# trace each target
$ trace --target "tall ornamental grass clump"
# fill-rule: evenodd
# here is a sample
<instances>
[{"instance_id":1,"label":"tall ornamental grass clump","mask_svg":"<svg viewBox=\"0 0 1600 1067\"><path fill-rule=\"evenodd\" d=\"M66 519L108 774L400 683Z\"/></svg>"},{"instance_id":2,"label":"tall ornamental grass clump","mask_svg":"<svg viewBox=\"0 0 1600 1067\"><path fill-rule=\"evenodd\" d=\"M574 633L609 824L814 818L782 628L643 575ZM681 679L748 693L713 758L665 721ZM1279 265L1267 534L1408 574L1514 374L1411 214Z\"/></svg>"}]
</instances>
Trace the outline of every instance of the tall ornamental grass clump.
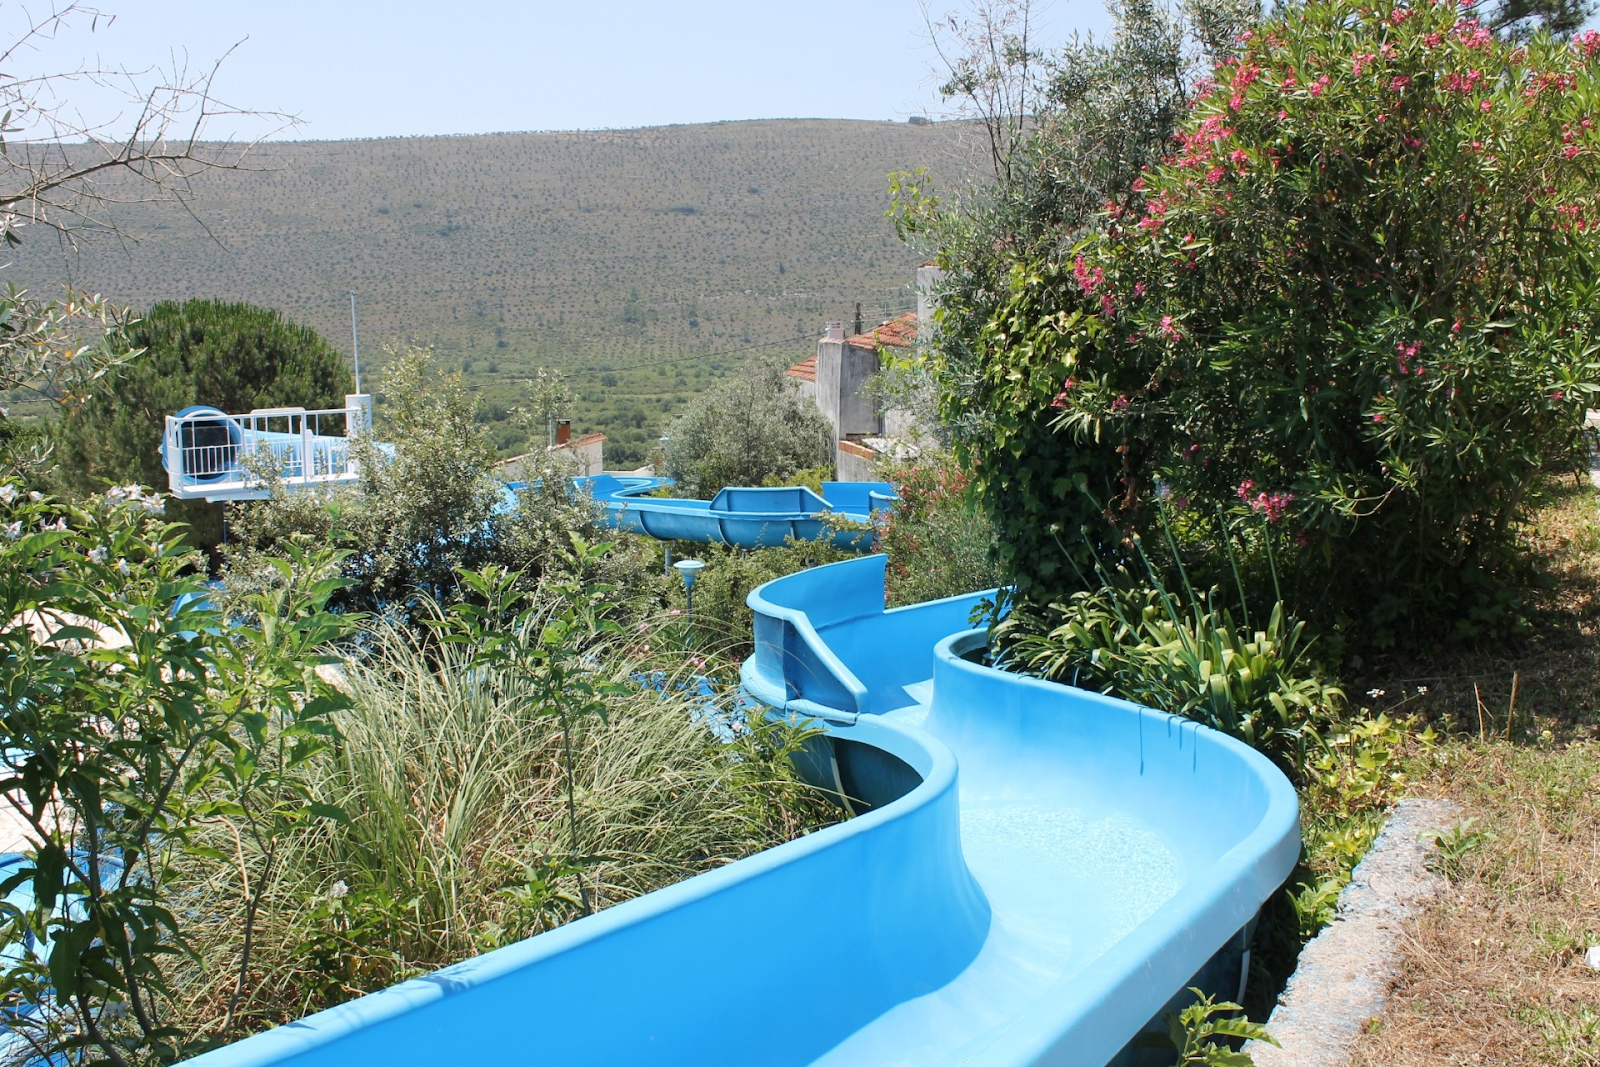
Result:
<instances>
[{"instance_id":1,"label":"tall ornamental grass clump","mask_svg":"<svg viewBox=\"0 0 1600 1067\"><path fill-rule=\"evenodd\" d=\"M518 591L519 575L492 568L460 575L467 597L447 607L430 601L422 606L423 629L384 619L367 625L361 655L342 664L339 686L349 706L334 717L338 742L306 775L310 794L348 816L294 837L260 910L255 964L236 1012L226 1018L222 963L235 953L239 871L229 862L190 866L192 907L211 920L195 937L199 964L188 977L187 1028L237 1037L504 945L815 830L838 817L830 798L799 781L788 759L815 730L732 716L730 692L707 696L668 677L646 685L627 653L626 634L600 617L609 589L573 579L549 580L533 592ZM219 856L249 860L253 849L218 827L213 843ZM724 722L720 741L707 716ZM578 543L579 555L603 550Z\"/></svg>"},{"instance_id":2,"label":"tall ornamental grass clump","mask_svg":"<svg viewBox=\"0 0 1600 1067\"><path fill-rule=\"evenodd\" d=\"M1129 533L1153 533L1161 521L1158 498L1203 531L1224 511L1267 520L1286 599L1300 617L1343 626L1347 640L1372 645L1439 635L1469 636L1505 622L1521 563L1515 531L1540 472L1573 468L1585 454L1584 409L1597 396L1597 240L1600 212L1600 33L1561 43L1540 34L1517 46L1497 39L1467 11L1442 3L1358 5L1348 0L1307 3L1239 37L1237 53L1202 83L1169 155L1137 180L1127 200L1108 203L1088 238L1013 266L1007 301L985 330L994 434L975 446L980 489L1001 527L1008 562L1023 596L1046 600L1072 584L1062 547L1083 566L1103 554L1127 559Z\"/></svg>"}]
</instances>

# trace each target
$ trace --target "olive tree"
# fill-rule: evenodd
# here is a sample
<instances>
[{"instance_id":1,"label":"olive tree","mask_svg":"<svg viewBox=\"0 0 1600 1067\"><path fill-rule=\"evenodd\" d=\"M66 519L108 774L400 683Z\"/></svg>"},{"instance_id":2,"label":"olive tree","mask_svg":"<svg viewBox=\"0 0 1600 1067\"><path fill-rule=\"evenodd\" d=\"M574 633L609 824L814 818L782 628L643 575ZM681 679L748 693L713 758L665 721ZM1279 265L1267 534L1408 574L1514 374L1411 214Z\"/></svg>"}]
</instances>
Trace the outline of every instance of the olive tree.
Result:
<instances>
[{"instance_id":1,"label":"olive tree","mask_svg":"<svg viewBox=\"0 0 1600 1067\"><path fill-rule=\"evenodd\" d=\"M667 471L690 496L710 496L725 486L757 485L794 476L797 472L832 465L832 429L815 405L792 387L781 363L753 363L692 401L667 427L664 451Z\"/></svg>"}]
</instances>

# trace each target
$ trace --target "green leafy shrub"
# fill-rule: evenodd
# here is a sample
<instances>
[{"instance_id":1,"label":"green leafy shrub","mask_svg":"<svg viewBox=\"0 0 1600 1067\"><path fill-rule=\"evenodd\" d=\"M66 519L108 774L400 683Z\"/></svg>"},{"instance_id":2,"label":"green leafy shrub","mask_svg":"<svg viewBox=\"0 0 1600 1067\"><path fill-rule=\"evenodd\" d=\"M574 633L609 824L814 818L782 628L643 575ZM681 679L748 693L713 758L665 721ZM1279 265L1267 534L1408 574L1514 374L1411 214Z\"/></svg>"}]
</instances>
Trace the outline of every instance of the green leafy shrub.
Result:
<instances>
[{"instance_id":1,"label":"green leafy shrub","mask_svg":"<svg viewBox=\"0 0 1600 1067\"><path fill-rule=\"evenodd\" d=\"M1249 1040L1258 1040L1278 1048L1279 1042L1262 1026L1241 1015L1242 1005L1230 1002L1218 1002L1198 989L1190 987L1196 1002L1178 1012L1167 1015L1167 1031L1159 1036L1152 1035L1146 1044L1171 1048L1177 1055L1174 1067L1253 1067L1253 1057L1234 1048L1236 1044Z\"/></svg>"},{"instance_id":2,"label":"green leafy shrub","mask_svg":"<svg viewBox=\"0 0 1600 1067\"><path fill-rule=\"evenodd\" d=\"M1219 0L1167 4L1141 0L1119 0L1108 5L1115 32L1102 40L1079 40L1051 58L997 37L962 41L946 94L967 98L996 150L994 182L943 196L923 173L892 177L895 224L902 237L932 255L943 276L935 288L937 329L922 364L896 368L913 393L930 384L937 393L943 431L973 479L977 498L1000 533L995 550L1003 571L1028 599L1046 601L1075 587L1078 572L1057 546L1053 530L1077 534L1078 511L1063 504L1075 492L1083 466L1082 450L1067 436L1053 432L1050 401L1059 385L1053 370L1042 377L1028 347L995 344L1000 323L1021 331L1028 322L1009 313L1012 272L1020 265L1048 262L1097 225L1103 204L1129 204L1141 172L1170 151L1173 132L1187 117L1194 63L1216 63L1232 54L1234 36L1258 17L1258 5ZM1026 101L1028 114L1016 114L1017 102Z\"/></svg>"},{"instance_id":3,"label":"green leafy shrub","mask_svg":"<svg viewBox=\"0 0 1600 1067\"><path fill-rule=\"evenodd\" d=\"M994 525L969 494L969 475L948 455L930 452L913 461L888 466L880 474L896 485L899 501L884 517L874 547L890 556L885 575L890 605L900 605L941 598L993 587L1001 581L994 557L995 535Z\"/></svg>"},{"instance_id":4,"label":"green leafy shrub","mask_svg":"<svg viewBox=\"0 0 1600 1067\"><path fill-rule=\"evenodd\" d=\"M995 635L1009 657L1031 673L1200 721L1264 752L1291 770L1302 768L1319 741L1319 726L1332 720L1343 705L1343 691L1325 681L1307 654L1305 624L1288 619L1281 603L1275 605L1261 630L1236 624L1230 612L1190 589L1180 598L1157 585L1131 582L1123 575L1093 591L1081 591L1047 606L1038 616L1024 608L997 624Z\"/></svg>"},{"instance_id":5,"label":"green leafy shrub","mask_svg":"<svg viewBox=\"0 0 1600 1067\"><path fill-rule=\"evenodd\" d=\"M1569 469L1584 456L1583 410L1598 392L1595 334L1600 307L1595 238L1600 210L1600 36L1591 33L1566 46L1541 36L1513 48L1449 4L1363 7L1334 0L1310 3L1241 37L1239 57L1216 67L1166 159L1143 175L1128 202L1108 203L1092 234L1069 253L1028 260L1011 269L1008 301L987 322L985 399L995 407L993 436L976 465L1024 596L1053 595L1068 574L1055 535L1084 563L1099 554L1129 560L1126 534L1155 528L1158 497L1210 515L1220 508L1263 516L1276 528L1285 595L1303 616L1348 623L1346 638L1365 644L1438 636L1441 616L1462 636L1502 620L1520 559L1513 531L1539 471Z\"/></svg>"},{"instance_id":6,"label":"green leafy shrub","mask_svg":"<svg viewBox=\"0 0 1600 1067\"><path fill-rule=\"evenodd\" d=\"M785 483L799 472L833 465L832 429L813 402L797 393L780 363L753 363L700 395L666 426L664 456L667 474L678 480L678 491L690 498L708 498L724 487Z\"/></svg>"},{"instance_id":7,"label":"green leafy shrub","mask_svg":"<svg viewBox=\"0 0 1600 1067\"><path fill-rule=\"evenodd\" d=\"M261 899L272 891L287 838L342 814L307 793L303 769L326 753L336 733L331 718L345 703L315 672L350 623L323 610L333 584L320 577L330 561L316 554L276 564L285 579L251 603L261 626L233 629L198 597L204 590L179 527L154 520L160 500L123 489L70 506L0 485L0 769L0 796L26 826L26 857L0 885L0 898L26 886L31 904L0 904L0 966L8 1003L25 1002L37 1010L7 1020L8 1028L46 1058L115 1064L179 1059L203 1046L179 1021L188 991L175 979L205 922L185 907L179 870L218 857L204 826L251 852L222 858L231 876L221 894L231 903L230 951L217 961L222 1012L231 1015L233 994L251 967L252 936Z\"/></svg>"}]
</instances>

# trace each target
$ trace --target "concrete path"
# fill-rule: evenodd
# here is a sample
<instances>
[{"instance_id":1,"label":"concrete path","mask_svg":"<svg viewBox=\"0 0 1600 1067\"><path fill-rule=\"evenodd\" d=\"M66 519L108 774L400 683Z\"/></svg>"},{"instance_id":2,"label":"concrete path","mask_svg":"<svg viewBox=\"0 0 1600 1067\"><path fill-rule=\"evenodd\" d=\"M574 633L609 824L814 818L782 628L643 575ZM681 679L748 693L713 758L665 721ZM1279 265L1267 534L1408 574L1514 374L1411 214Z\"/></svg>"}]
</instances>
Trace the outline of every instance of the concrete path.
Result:
<instances>
[{"instance_id":1,"label":"concrete path","mask_svg":"<svg viewBox=\"0 0 1600 1067\"><path fill-rule=\"evenodd\" d=\"M1426 868L1434 837L1460 820L1459 806L1446 800L1405 799L1397 803L1369 854L1357 867L1339 899L1337 918L1303 950L1296 969L1266 1026L1281 1048L1254 1041L1245 1046L1257 1067L1344 1067L1365 1025L1381 1012L1399 974L1404 923L1448 884Z\"/></svg>"}]
</instances>

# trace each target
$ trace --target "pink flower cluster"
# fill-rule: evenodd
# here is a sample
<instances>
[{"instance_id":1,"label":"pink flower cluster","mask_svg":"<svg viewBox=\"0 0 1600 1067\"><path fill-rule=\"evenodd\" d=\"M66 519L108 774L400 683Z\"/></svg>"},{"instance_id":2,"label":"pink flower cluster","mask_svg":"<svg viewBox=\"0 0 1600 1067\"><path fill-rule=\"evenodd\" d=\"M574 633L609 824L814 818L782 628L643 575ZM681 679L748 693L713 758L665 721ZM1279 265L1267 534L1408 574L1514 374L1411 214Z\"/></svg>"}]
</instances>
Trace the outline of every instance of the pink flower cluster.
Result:
<instances>
[{"instance_id":1,"label":"pink flower cluster","mask_svg":"<svg viewBox=\"0 0 1600 1067\"><path fill-rule=\"evenodd\" d=\"M1063 382L1060 392L1056 395L1051 404L1052 408L1060 409L1065 407L1069 399L1069 393L1076 385L1075 379L1068 377Z\"/></svg>"},{"instance_id":2,"label":"pink flower cluster","mask_svg":"<svg viewBox=\"0 0 1600 1067\"><path fill-rule=\"evenodd\" d=\"M1578 131L1574 130L1570 124L1564 124L1562 128L1561 144L1563 145L1562 154L1568 160L1575 159L1582 151L1581 146L1574 143ZM1585 117L1580 122L1581 129L1586 132L1593 130L1595 124L1592 119Z\"/></svg>"},{"instance_id":3,"label":"pink flower cluster","mask_svg":"<svg viewBox=\"0 0 1600 1067\"><path fill-rule=\"evenodd\" d=\"M1473 92L1484 82L1485 77L1482 71L1477 69L1470 69L1465 76L1453 72L1447 75L1443 82L1443 86L1446 90L1455 92L1465 95Z\"/></svg>"},{"instance_id":4,"label":"pink flower cluster","mask_svg":"<svg viewBox=\"0 0 1600 1067\"><path fill-rule=\"evenodd\" d=\"M1182 335L1174 326L1174 321L1172 315L1163 315L1160 321L1160 331L1163 338L1169 341L1177 341L1182 339Z\"/></svg>"},{"instance_id":5,"label":"pink flower cluster","mask_svg":"<svg viewBox=\"0 0 1600 1067\"><path fill-rule=\"evenodd\" d=\"M1239 499L1247 504L1251 510L1264 515L1270 524L1283 518L1294 498L1294 494L1289 492L1255 492L1255 483L1249 478L1240 483L1236 491Z\"/></svg>"},{"instance_id":6,"label":"pink flower cluster","mask_svg":"<svg viewBox=\"0 0 1600 1067\"><path fill-rule=\"evenodd\" d=\"M1376 58L1375 54L1370 52L1364 53L1358 52L1353 54L1352 59L1352 72L1354 76L1361 76L1365 71L1367 67L1373 63Z\"/></svg>"},{"instance_id":7,"label":"pink flower cluster","mask_svg":"<svg viewBox=\"0 0 1600 1067\"><path fill-rule=\"evenodd\" d=\"M1163 197L1157 196L1149 201L1146 206L1146 217L1139 222L1139 228L1146 230L1155 230L1160 228L1163 223L1163 216L1167 209L1167 205Z\"/></svg>"},{"instance_id":8,"label":"pink flower cluster","mask_svg":"<svg viewBox=\"0 0 1600 1067\"><path fill-rule=\"evenodd\" d=\"M1577 76L1553 72L1540 72L1532 75L1530 83L1523 93L1525 99L1533 99L1546 90L1553 90L1558 93L1569 91L1577 87Z\"/></svg>"},{"instance_id":9,"label":"pink flower cluster","mask_svg":"<svg viewBox=\"0 0 1600 1067\"><path fill-rule=\"evenodd\" d=\"M1418 377L1424 376L1425 368L1419 364L1413 364L1420 350L1420 342L1407 343L1396 343L1395 348L1397 356L1398 373L1403 376L1413 374Z\"/></svg>"},{"instance_id":10,"label":"pink flower cluster","mask_svg":"<svg viewBox=\"0 0 1600 1067\"><path fill-rule=\"evenodd\" d=\"M1181 147L1181 153L1175 164L1180 167L1199 169L1212 159L1214 150L1217 144L1233 134L1233 130L1225 127L1222 116L1210 116L1202 121L1199 127L1191 133L1178 133L1175 138Z\"/></svg>"},{"instance_id":11,"label":"pink flower cluster","mask_svg":"<svg viewBox=\"0 0 1600 1067\"><path fill-rule=\"evenodd\" d=\"M1093 293L1104 283L1104 272L1102 267L1097 266L1090 270L1087 266L1083 256L1078 254L1074 261L1073 271L1074 277L1081 291L1087 296Z\"/></svg>"},{"instance_id":12,"label":"pink flower cluster","mask_svg":"<svg viewBox=\"0 0 1600 1067\"><path fill-rule=\"evenodd\" d=\"M1474 50L1487 49L1494 42L1493 34L1488 28L1481 26L1476 18L1467 18L1462 20L1457 24L1455 32L1458 39L1464 47Z\"/></svg>"},{"instance_id":13,"label":"pink flower cluster","mask_svg":"<svg viewBox=\"0 0 1600 1067\"><path fill-rule=\"evenodd\" d=\"M1576 36L1573 40L1574 47L1582 53L1585 58L1591 58L1600 52L1600 31L1590 30Z\"/></svg>"},{"instance_id":14,"label":"pink flower cluster","mask_svg":"<svg viewBox=\"0 0 1600 1067\"><path fill-rule=\"evenodd\" d=\"M1573 204L1557 205L1556 212L1561 216L1552 227L1557 230L1569 230L1579 232L1586 232L1591 223L1582 216L1582 206Z\"/></svg>"}]
</instances>

